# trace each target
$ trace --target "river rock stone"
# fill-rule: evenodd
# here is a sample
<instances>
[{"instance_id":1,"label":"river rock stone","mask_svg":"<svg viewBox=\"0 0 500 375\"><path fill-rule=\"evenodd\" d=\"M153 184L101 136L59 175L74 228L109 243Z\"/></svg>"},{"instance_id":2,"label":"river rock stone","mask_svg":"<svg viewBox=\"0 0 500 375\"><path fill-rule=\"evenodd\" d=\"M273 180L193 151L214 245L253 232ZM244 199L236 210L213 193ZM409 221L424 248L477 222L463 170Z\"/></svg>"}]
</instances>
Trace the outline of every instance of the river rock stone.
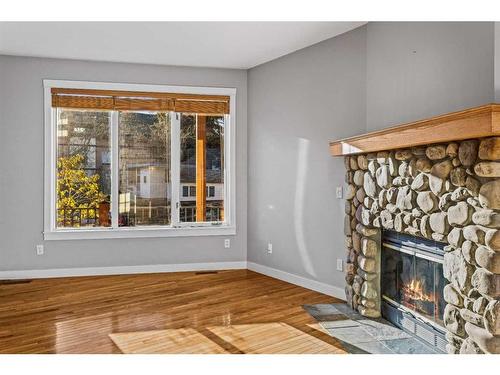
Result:
<instances>
[{"instance_id":1,"label":"river rock stone","mask_svg":"<svg viewBox=\"0 0 500 375\"><path fill-rule=\"evenodd\" d=\"M450 228L447 216L448 215L444 212L435 212L437 213L432 213L430 216L430 224L432 231L441 234L446 234L448 233Z\"/></svg>"},{"instance_id":2,"label":"river rock stone","mask_svg":"<svg viewBox=\"0 0 500 375\"><path fill-rule=\"evenodd\" d=\"M362 154L357 156L357 163L359 168L363 170L367 170L368 168L368 160L366 155L365 155Z\"/></svg>"},{"instance_id":3,"label":"river rock stone","mask_svg":"<svg viewBox=\"0 0 500 375\"><path fill-rule=\"evenodd\" d=\"M487 177L489 178L500 177L500 162L490 161L484 161L475 165L474 170L475 174L481 177Z\"/></svg>"},{"instance_id":4,"label":"river rock stone","mask_svg":"<svg viewBox=\"0 0 500 375\"><path fill-rule=\"evenodd\" d=\"M376 279L378 275L375 273L369 273L365 271L358 267L357 274L361 276L364 280L371 281Z\"/></svg>"},{"instance_id":5,"label":"river rock stone","mask_svg":"<svg viewBox=\"0 0 500 375\"><path fill-rule=\"evenodd\" d=\"M479 226L475 225L469 225L463 228L463 234L465 239L473 242L477 244L484 244L485 237L485 233Z\"/></svg>"},{"instance_id":6,"label":"river rock stone","mask_svg":"<svg viewBox=\"0 0 500 375\"><path fill-rule=\"evenodd\" d=\"M346 236L351 234L351 218L349 215L345 215L344 218L344 235L346 235Z\"/></svg>"},{"instance_id":7,"label":"river rock stone","mask_svg":"<svg viewBox=\"0 0 500 375\"><path fill-rule=\"evenodd\" d=\"M376 255L378 251L378 247L377 242L373 240L368 238L363 238L361 244L361 250L364 256L368 258L374 258Z\"/></svg>"},{"instance_id":8,"label":"river rock stone","mask_svg":"<svg viewBox=\"0 0 500 375\"><path fill-rule=\"evenodd\" d=\"M353 247L355 251L359 253L361 250L361 241L362 237L358 233L354 231L351 236L352 238L352 247Z\"/></svg>"},{"instance_id":9,"label":"river rock stone","mask_svg":"<svg viewBox=\"0 0 500 375\"><path fill-rule=\"evenodd\" d=\"M397 199L398 189L394 187L392 187L387 190L386 191L386 197L387 203L395 204Z\"/></svg>"},{"instance_id":10,"label":"river rock stone","mask_svg":"<svg viewBox=\"0 0 500 375\"><path fill-rule=\"evenodd\" d=\"M359 223L356 227L356 231L360 234L366 237L372 237L376 236L379 232L379 230L374 228L370 228L360 224Z\"/></svg>"},{"instance_id":11,"label":"river rock stone","mask_svg":"<svg viewBox=\"0 0 500 375\"><path fill-rule=\"evenodd\" d=\"M454 287L458 290L463 292L470 289L471 283L471 276L473 273L473 267L466 262L460 250L455 250L444 254L443 271L444 277L451 282Z\"/></svg>"},{"instance_id":12,"label":"river rock stone","mask_svg":"<svg viewBox=\"0 0 500 375\"><path fill-rule=\"evenodd\" d=\"M345 193L345 199L350 200L353 198L354 198L356 192L356 188L354 185L350 184L346 186Z\"/></svg>"},{"instance_id":13,"label":"river rock stone","mask_svg":"<svg viewBox=\"0 0 500 375\"><path fill-rule=\"evenodd\" d=\"M445 160L435 164L432 166L430 174L434 176L438 177L442 179L447 179L450 173L453 168L453 166L449 160Z\"/></svg>"},{"instance_id":14,"label":"river rock stone","mask_svg":"<svg viewBox=\"0 0 500 375\"><path fill-rule=\"evenodd\" d=\"M488 247L497 252L500 252L500 230L493 229L486 231L485 238L485 243Z\"/></svg>"},{"instance_id":15,"label":"river rock stone","mask_svg":"<svg viewBox=\"0 0 500 375\"><path fill-rule=\"evenodd\" d=\"M373 178L369 173L364 173L363 179L363 187L366 194L370 197L375 198L377 195L377 187Z\"/></svg>"},{"instance_id":16,"label":"river rock stone","mask_svg":"<svg viewBox=\"0 0 500 375\"><path fill-rule=\"evenodd\" d=\"M376 159L379 164L383 164L387 163L387 160L390 156L390 152L388 151L380 151L376 153Z\"/></svg>"},{"instance_id":17,"label":"river rock stone","mask_svg":"<svg viewBox=\"0 0 500 375\"><path fill-rule=\"evenodd\" d=\"M390 175L388 166L386 165L382 165L377 169L376 174L376 180L378 185L382 188L388 189L391 185L392 179Z\"/></svg>"},{"instance_id":18,"label":"river rock stone","mask_svg":"<svg viewBox=\"0 0 500 375\"><path fill-rule=\"evenodd\" d=\"M402 161L405 161L410 159L414 156L413 155L410 149L405 149L401 150L397 150L395 153L395 159Z\"/></svg>"},{"instance_id":19,"label":"river rock stone","mask_svg":"<svg viewBox=\"0 0 500 375\"><path fill-rule=\"evenodd\" d=\"M462 201L457 203L456 205L452 206L448 209L448 221L450 225L455 226L463 226L467 225L471 222L472 218L473 211L472 207L467 204L467 203Z\"/></svg>"},{"instance_id":20,"label":"river rock stone","mask_svg":"<svg viewBox=\"0 0 500 375\"><path fill-rule=\"evenodd\" d=\"M357 162L357 158L354 156L353 156L349 158L350 168L351 170L355 170L354 171L359 169Z\"/></svg>"},{"instance_id":21,"label":"river rock stone","mask_svg":"<svg viewBox=\"0 0 500 375\"><path fill-rule=\"evenodd\" d=\"M376 170L378 169L379 165L376 160L369 160L368 163L368 170L372 177L375 177Z\"/></svg>"},{"instance_id":22,"label":"river rock stone","mask_svg":"<svg viewBox=\"0 0 500 375\"><path fill-rule=\"evenodd\" d=\"M368 299L374 299L378 297L377 287L376 289L375 283L367 281L365 281L362 286L360 295Z\"/></svg>"},{"instance_id":23,"label":"river rock stone","mask_svg":"<svg viewBox=\"0 0 500 375\"><path fill-rule=\"evenodd\" d=\"M389 170L390 175L393 176L393 177L398 175L399 163L393 156L392 153L387 160L387 163Z\"/></svg>"},{"instance_id":24,"label":"river rock stone","mask_svg":"<svg viewBox=\"0 0 500 375\"><path fill-rule=\"evenodd\" d=\"M415 163L415 167L419 173L420 172L427 173L431 171L432 165L431 161L428 159L424 157L422 158L418 158Z\"/></svg>"},{"instance_id":25,"label":"river rock stone","mask_svg":"<svg viewBox=\"0 0 500 375\"><path fill-rule=\"evenodd\" d=\"M360 186L362 186L363 185L364 177L365 172L361 170L356 170L354 173L353 181L355 185Z\"/></svg>"},{"instance_id":26,"label":"river rock stone","mask_svg":"<svg viewBox=\"0 0 500 375\"><path fill-rule=\"evenodd\" d=\"M429 180L429 186L432 192L437 196L441 195L444 189L445 185L445 181L441 178L437 176L431 174L428 176Z\"/></svg>"},{"instance_id":27,"label":"river rock stone","mask_svg":"<svg viewBox=\"0 0 500 375\"><path fill-rule=\"evenodd\" d=\"M465 330L469 337L486 353L500 353L500 336L494 336L489 332L485 329L477 326L468 322L465 325Z\"/></svg>"},{"instance_id":28,"label":"river rock stone","mask_svg":"<svg viewBox=\"0 0 500 375\"><path fill-rule=\"evenodd\" d=\"M377 305L377 302L374 300L363 298L361 300L361 304L365 307L369 309L376 309Z\"/></svg>"},{"instance_id":29,"label":"river rock stone","mask_svg":"<svg viewBox=\"0 0 500 375\"><path fill-rule=\"evenodd\" d=\"M481 204L484 208L488 208L498 210L500 210L500 179L496 179L496 180L488 182L482 185L479 191L479 200Z\"/></svg>"},{"instance_id":30,"label":"river rock stone","mask_svg":"<svg viewBox=\"0 0 500 375\"><path fill-rule=\"evenodd\" d=\"M457 156L458 154L458 150L459 146L457 143L453 142L451 143L449 143L446 148L446 156L453 158Z\"/></svg>"},{"instance_id":31,"label":"river rock stone","mask_svg":"<svg viewBox=\"0 0 500 375\"><path fill-rule=\"evenodd\" d=\"M491 228L500 228L500 213L496 212L492 210L484 209L480 209L473 213L472 217L472 221L476 224Z\"/></svg>"},{"instance_id":32,"label":"river rock stone","mask_svg":"<svg viewBox=\"0 0 500 375\"><path fill-rule=\"evenodd\" d=\"M359 202L363 202L365 197L366 197L366 194L363 188L364 187L360 187L356 192L356 197Z\"/></svg>"},{"instance_id":33,"label":"river rock stone","mask_svg":"<svg viewBox=\"0 0 500 375\"><path fill-rule=\"evenodd\" d=\"M475 313L468 309L464 308L463 307L460 311L461 316L465 321L479 326L483 326L483 316L480 315Z\"/></svg>"},{"instance_id":34,"label":"river rock stone","mask_svg":"<svg viewBox=\"0 0 500 375\"><path fill-rule=\"evenodd\" d=\"M468 140L460 143L458 154L460 161L463 166L468 167L472 166L476 160L478 153L478 142L475 140Z\"/></svg>"},{"instance_id":35,"label":"river rock stone","mask_svg":"<svg viewBox=\"0 0 500 375\"><path fill-rule=\"evenodd\" d=\"M478 196L480 189L481 185L479 181L476 179L470 176L467 176L465 184L465 187L469 192L472 196Z\"/></svg>"},{"instance_id":36,"label":"river rock stone","mask_svg":"<svg viewBox=\"0 0 500 375\"><path fill-rule=\"evenodd\" d=\"M498 336L500 335L500 301L496 300L491 300L485 308L484 313L484 324L486 329L490 334Z\"/></svg>"},{"instance_id":37,"label":"river rock stone","mask_svg":"<svg viewBox=\"0 0 500 375\"><path fill-rule=\"evenodd\" d=\"M464 331L465 322L460 314L460 310L452 305L451 304L447 304L444 311L443 318L445 327L452 333L461 337L465 337L465 329Z\"/></svg>"},{"instance_id":38,"label":"river rock stone","mask_svg":"<svg viewBox=\"0 0 500 375\"><path fill-rule=\"evenodd\" d=\"M394 226L393 217L389 210L385 209L386 210L382 210L380 214L380 219L382 227L386 229L393 229Z\"/></svg>"},{"instance_id":39,"label":"river rock stone","mask_svg":"<svg viewBox=\"0 0 500 375\"><path fill-rule=\"evenodd\" d=\"M493 137L491 138L483 139L480 144L479 149L479 158L485 160L500 160L500 137Z\"/></svg>"},{"instance_id":40,"label":"river rock stone","mask_svg":"<svg viewBox=\"0 0 500 375\"><path fill-rule=\"evenodd\" d=\"M371 258L367 258L359 254L358 259L358 264L361 269L369 273L376 272L376 263L375 259Z\"/></svg>"},{"instance_id":41,"label":"river rock stone","mask_svg":"<svg viewBox=\"0 0 500 375\"><path fill-rule=\"evenodd\" d=\"M472 286L478 290L481 294L496 297L500 295L500 291L497 287L497 283L500 283L500 276L492 273L482 268L477 268L473 275L471 280Z\"/></svg>"},{"instance_id":42,"label":"river rock stone","mask_svg":"<svg viewBox=\"0 0 500 375\"><path fill-rule=\"evenodd\" d=\"M408 177L409 172L408 167L408 163L403 161L404 162L401 162L398 168L398 172L399 176L403 178Z\"/></svg>"},{"instance_id":43,"label":"river rock stone","mask_svg":"<svg viewBox=\"0 0 500 375\"><path fill-rule=\"evenodd\" d=\"M426 148L426 155L428 159L433 160L438 160L443 159L446 155L446 147L442 145L433 145Z\"/></svg>"},{"instance_id":44,"label":"river rock stone","mask_svg":"<svg viewBox=\"0 0 500 375\"><path fill-rule=\"evenodd\" d=\"M470 338L466 338L461 345L459 353L462 354L484 354L484 353L474 341Z\"/></svg>"},{"instance_id":45,"label":"river rock stone","mask_svg":"<svg viewBox=\"0 0 500 375\"><path fill-rule=\"evenodd\" d=\"M451 285L453 284L448 284L444 287L443 292L443 297L446 302L460 308L464 306L463 303L463 296Z\"/></svg>"},{"instance_id":46,"label":"river rock stone","mask_svg":"<svg viewBox=\"0 0 500 375\"><path fill-rule=\"evenodd\" d=\"M421 235L427 238L431 238L432 232L429 221L430 220L430 216L428 215L424 215L421 219L419 224L419 228Z\"/></svg>"},{"instance_id":47,"label":"river rock stone","mask_svg":"<svg viewBox=\"0 0 500 375\"><path fill-rule=\"evenodd\" d=\"M423 191L425 192L420 192L417 194L416 203L420 209L426 213L430 213L434 211L438 208L438 199L433 193L428 191Z\"/></svg>"},{"instance_id":48,"label":"river rock stone","mask_svg":"<svg viewBox=\"0 0 500 375\"><path fill-rule=\"evenodd\" d=\"M461 201L463 201L470 197L470 195L467 189L462 187L458 187L452 192L451 199L456 202Z\"/></svg>"},{"instance_id":49,"label":"river rock stone","mask_svg":"<svg viewBox=\"0 0 500 375\"><path fill-rule=\"evenodd\" d=\"M452 193L445 193L440 197L438 206L440 210L445 211L446 211L450 208L453 203L452 197Z\"/></svg>"},{"instance_id":50,"label":"river rock stone","mask_svg":"<svg viewBox=\"0 0 500 375\"><path fill-rule=\"evenodd\" d=\"M490 301L489 299L483 296L480 296L474 301L472 311L478 314L484 314L485 309Z\"/></svg>"},{"instance_id":51,"label":"river rock stone","mask_svg":"<svg viewBox=\"0 0 500 375\"><path fill-rule=\"evenodd\" d=\"M475 252L477 248L477 245L471 241L469 240L465 240L467 241L464 241L461 247L462 254L467 263L468 263L474 266L476 265L475 258Z\"/></svg>"},{"instance_id":52,"label":"river rock stone","mask_svg":"<svg viewBox=\"0 0 500 375\"><path fill-rule=\"evenodd\" d=\"M411 177L416 177L416 176L419 172L417 169L416 165L417 159L411 159L408 164L408 173L409 173Z\"/></svg>"},{"instance_id":53,"label":"river rock stone","mask_svg":"<svg viewBox=\"0 0 500 375\"><path fill-rule=\"evenodd\" d=\"M467 177L466 169L458 167L451 170L450 175L450 179L451 183L455 186L465 186Z\"/></svg>"},{"instance_id":54,"label":"river rock stone","mask_svg":"<svg viewBox=\"0 0 500 375\"><path fill-rule=\"evenodd\" d=\"M429 182L428 177L425 173L419 173L414 179L411 185L411 189L417 191L422 191L427 190L429 186Z\"/></svg>"},{"instance_id":55,"label":"river rock stone","mask_svg":"<svg viewBox=\"0 0 500 375\"><path fill-rule=\"evenodd\" d=\"M496 252L492 250L485 246L479 246L475 252L475 258L476 264L480 266L493 273L500 274L500 252Z\"/></svg>"},{"instance_id":56,"label":"river rock stone","mask_svg":"<svg viewBox=\"0 0 500 375\"><path fill-rule=\"evenodd\" d=\"M352 285L353 290L355 294L360 294L362 283L364 283L364 280L358 276L356 275L354 278ZM359 277L359 279L356 278Z\"/></svg>"},{"instance_id":57,"label":"river rock stone","mask_svg":"<svg viewBox=\"0 0 500 375\"><path fill-rule=\"evenodd\" d=\"M455 247L461 247L462 244L464 239L463 237L462 230L461 228L453 228L448 235L447 238L449 244Z\"/></svg>"}]
</instances>

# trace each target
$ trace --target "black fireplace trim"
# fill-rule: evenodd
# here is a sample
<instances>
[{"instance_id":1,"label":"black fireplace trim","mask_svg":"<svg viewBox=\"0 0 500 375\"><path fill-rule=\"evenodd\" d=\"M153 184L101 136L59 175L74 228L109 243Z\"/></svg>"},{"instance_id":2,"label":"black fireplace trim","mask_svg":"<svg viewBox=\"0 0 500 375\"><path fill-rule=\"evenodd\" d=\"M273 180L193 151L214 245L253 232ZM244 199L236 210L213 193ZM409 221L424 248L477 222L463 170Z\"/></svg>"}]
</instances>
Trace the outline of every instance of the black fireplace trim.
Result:
<instances>
[{"instance_id":1,"label":"black fireplace trim","mask_svg":"<svg viewBox=\"0 0 500 375\"><path fill-rule=\"evenodd\" d=\"M435 348L438 352L446 353L446 346L447 342L445 336L444 329L437 329L437 326L426 323L417 318L413 313L398 307L390 302L383 299L381 306L382 315L393 324L404 331L410 333L411 335Z\"/></svg>"},{"instance_id":2,"label":"black fireplace trim","mask_svg":"<svg viewBox=\"0 0 500 375\"><path fill-rule=\"evenodd\" d=\"M447 244L445 243L416 236L410 235L388 230L383 230L382 237L384 242L391 244L395 246L407 246L420 251L420 252L434 254L443 257L445 252L443 249Z\"/></svg>"}]
</instances>

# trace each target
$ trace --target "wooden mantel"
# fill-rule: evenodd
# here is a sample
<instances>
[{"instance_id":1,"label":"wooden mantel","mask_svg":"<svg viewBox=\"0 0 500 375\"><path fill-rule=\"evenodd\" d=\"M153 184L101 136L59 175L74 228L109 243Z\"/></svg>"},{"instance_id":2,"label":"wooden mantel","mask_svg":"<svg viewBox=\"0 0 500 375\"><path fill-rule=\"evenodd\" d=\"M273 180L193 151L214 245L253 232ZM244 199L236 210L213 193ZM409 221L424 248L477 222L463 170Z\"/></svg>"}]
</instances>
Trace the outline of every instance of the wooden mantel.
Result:
<instances>
[{"instance_id":1,"label":"wooden mantel","mask_svg":"<svg viewBox=\"0 0 500 375\"><path fill-rule=\"evenodd\" d=\"M500 104L489 104L431 118L388 128L381 130L330 142L330 151L333 156L339 156L394 149L459 140L500 135Z\"/></svg>"}]
</instances>

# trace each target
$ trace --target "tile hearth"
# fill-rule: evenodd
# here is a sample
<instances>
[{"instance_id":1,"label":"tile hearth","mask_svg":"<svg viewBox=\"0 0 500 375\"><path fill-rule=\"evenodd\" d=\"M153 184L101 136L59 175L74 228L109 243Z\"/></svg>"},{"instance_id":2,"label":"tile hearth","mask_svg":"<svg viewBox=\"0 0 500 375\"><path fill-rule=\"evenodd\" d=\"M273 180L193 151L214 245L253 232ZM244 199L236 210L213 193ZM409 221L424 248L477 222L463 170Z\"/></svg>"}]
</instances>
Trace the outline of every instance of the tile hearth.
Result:
<instances>
[{"instance_id":1,"label":"tile hearth","mask_svg":"<svg viewBox=\"0 0 500 375\"><path fill-rule=\"evenodd\" d=\"M345 304L340 303L330 304L304 305L304 309L319 322L319 323L330 335L341 342L347 352L354 354L439 354L435 349L408 333L394 326L384 319L378 318L374 319L365 317L353 310Z\"/></svg>"}]
</instances>

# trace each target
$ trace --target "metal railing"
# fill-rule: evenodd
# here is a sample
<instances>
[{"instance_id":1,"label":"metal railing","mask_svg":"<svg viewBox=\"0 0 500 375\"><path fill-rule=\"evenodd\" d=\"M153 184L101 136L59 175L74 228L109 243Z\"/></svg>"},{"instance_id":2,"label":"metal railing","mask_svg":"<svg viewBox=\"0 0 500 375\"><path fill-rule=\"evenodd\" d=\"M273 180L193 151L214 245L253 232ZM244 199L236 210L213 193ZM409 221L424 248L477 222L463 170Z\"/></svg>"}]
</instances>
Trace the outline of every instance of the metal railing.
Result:
<instances>
[{"instance_id":1,"label":"metal railing","mask_svg":"<svg viewBox=\"0 0 500 375\"><path fill-rule=\"evenodd\" d=\"M57 209L57 227L73 227L100 226L99 209L97 208L78 207L76 208L63 208Z\"/></svg>"},{"instance_id":2,"label":"metal railing","mask_svg":"<svg viewBox=\"0 0 500 375\"><path fill-rule=\"evenodd\" d=\"M65 208L57 209L57 227L64 227L72 228L83 227L97 227L101 226L101 221L105 221L107 227L110 224L109 211L99 213L99 208L75 207L77 208ZM171 206L136 206L134 212L119 213L119 226L152 225L170 225L171 211ZM180 222L196 222L196 206L181 206L179 210L179 216ZM206 206L206 222L217 221L222 221L223 208L218 206ZM108 215L107 220L101 220L100 215Z\"/></svg>"}]
</instances>

